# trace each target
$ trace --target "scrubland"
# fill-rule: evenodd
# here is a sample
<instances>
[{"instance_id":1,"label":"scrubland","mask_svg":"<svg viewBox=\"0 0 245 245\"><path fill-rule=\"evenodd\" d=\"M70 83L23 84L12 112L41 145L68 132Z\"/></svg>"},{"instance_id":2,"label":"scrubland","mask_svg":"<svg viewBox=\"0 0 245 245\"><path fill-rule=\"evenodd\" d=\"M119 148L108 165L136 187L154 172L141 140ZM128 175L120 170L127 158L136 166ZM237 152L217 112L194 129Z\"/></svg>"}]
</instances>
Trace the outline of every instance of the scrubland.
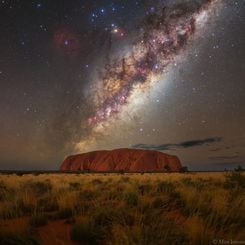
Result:
<instances>
[{"instance_id":1,"label":"scrubland","mask_svg":"<svg viewBox=\"0 0 245 245\"><path fill-rule=\"evenodd\" d=\"M44 174L36 175L28 174L20 176L14 174L10 175L0 175L0 244L81 244L136 245L191 244L195 245L212 244L220 240L229 241L245 241L245 173L239 172L213 173L177 173L111 174L107 173L101 174L86 173L74 174Z\"/></svg>"}]
</instances>

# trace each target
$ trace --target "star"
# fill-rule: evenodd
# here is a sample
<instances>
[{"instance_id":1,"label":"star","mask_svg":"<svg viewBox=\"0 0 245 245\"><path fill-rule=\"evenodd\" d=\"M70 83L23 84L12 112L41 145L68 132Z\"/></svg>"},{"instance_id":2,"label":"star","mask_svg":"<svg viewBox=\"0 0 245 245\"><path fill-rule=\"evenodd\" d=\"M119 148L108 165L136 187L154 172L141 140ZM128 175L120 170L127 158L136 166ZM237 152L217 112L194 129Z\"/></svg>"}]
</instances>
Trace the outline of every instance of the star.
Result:
<instances>
[{"instance_id":1,"label":"star","mask_svg":"<svg viewBox=\"0 0 245 245\"><path fill-rule=\"evenodd\" d=\"M41 3L37 3L36 6L36 8L41 8L42 6L42 4Z\"/></svg>"}]
</instances>

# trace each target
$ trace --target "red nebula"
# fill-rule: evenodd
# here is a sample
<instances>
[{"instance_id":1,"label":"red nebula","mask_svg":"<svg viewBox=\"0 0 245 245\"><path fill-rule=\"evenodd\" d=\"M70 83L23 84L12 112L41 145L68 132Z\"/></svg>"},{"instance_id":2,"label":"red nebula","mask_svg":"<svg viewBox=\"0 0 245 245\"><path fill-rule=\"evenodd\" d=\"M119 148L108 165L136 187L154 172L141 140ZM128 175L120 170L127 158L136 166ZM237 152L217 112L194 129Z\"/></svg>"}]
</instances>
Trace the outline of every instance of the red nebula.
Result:
<instances>
[{"instance_id":1,"label":"red nebula","mask_svg":"<svg viewBox=\"0 0 245 245\"><path fill-rule=\"evenodd\" d=\"M77 34L67 28L61 28L55 32L53 38L54 44L57 50L66 54L73 57L78 55L80 50L80 41Z\"/></svg>"}]
</instances>

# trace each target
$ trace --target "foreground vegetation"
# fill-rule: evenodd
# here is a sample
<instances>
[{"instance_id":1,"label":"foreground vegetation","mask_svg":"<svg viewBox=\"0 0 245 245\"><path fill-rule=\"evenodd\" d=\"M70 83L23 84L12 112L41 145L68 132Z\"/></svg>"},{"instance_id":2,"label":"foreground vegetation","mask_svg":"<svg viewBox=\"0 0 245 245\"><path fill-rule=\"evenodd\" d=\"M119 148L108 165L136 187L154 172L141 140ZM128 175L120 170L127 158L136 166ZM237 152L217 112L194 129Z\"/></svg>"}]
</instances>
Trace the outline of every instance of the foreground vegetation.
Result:
<instances>
[{"instance_id":1,"label":"foreground vegetation","mask_svg":"<svg viewBox=\"0 0 245 245\"><path fill-rule=\"evenodd\" d=\"M211 244L216 239L239 241L245 241L245 234L243 229L245 222L245 174L241 172L229 172L225 173L184 173L126 174L43 174L36 176L29 174L20 176L14 175L0 175L0 244L115 244L119 245L136 244L144 245L181 244Z\"/></svg>"}]
</instances>

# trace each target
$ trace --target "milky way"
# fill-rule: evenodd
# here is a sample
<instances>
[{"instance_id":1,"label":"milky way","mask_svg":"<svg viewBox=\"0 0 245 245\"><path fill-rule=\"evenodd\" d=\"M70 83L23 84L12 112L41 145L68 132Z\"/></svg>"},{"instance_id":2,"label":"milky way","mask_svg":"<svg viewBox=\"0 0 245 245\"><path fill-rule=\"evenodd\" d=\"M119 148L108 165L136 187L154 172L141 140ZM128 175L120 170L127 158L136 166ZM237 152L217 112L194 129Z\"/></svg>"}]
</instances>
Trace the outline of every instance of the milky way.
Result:
<instances>
[{"instance_id":1,"label":"milky way","mask_svg":"<svg viewBox=\"0 0 245 245\"><path fill-rule=\"evenodd\" d=\"M91 112L83 127L81 140L75 146L75 151L85 151L100 138L111 125L112 119L117 118L126 107L132 105L132 95L136 92L141 92L136 97L142 97L142 93L157 85L156 81L167 72L169 66L182 52L186 50L195 34L201 32L212 13L215 5L217 11L216 1L203 1L199 2L188 2L171 5L167 7L161 5L157 7L155 11L145 18L144 18L139 26L128 38L130 45L128 44L123 47L118 47L119 51L114 54L107 54L106 63L100 65L96 72L98 73L94 83L93 89L91 89L89 97Z\"/></svg>"},{"instance_id":2,"label":"milky way","mask_svg":"<svg viewBox=\"0 0 245 245\"><path fill-rule=\"evenodd\" d=\"M117 59L111 60L103 69L100 75L98 82L103 84L94 95L94 105L96 109L95 113L90 116L88 120L88 125L95 125L104 121L111 117L115 114L119 113L122 105L127 104L129 98L136 85L146 85L151 81L153 77L165 72L165 69L169 64L185 47L191 37L195 33L196 27L196 21L198 16L209 8L212 1L205 1L201 4L180 4L167 8L161 8L155 13L147 17L140 28L139 33L137 33L138 39L130 52Z\"/></svg>"}]
</instances>

